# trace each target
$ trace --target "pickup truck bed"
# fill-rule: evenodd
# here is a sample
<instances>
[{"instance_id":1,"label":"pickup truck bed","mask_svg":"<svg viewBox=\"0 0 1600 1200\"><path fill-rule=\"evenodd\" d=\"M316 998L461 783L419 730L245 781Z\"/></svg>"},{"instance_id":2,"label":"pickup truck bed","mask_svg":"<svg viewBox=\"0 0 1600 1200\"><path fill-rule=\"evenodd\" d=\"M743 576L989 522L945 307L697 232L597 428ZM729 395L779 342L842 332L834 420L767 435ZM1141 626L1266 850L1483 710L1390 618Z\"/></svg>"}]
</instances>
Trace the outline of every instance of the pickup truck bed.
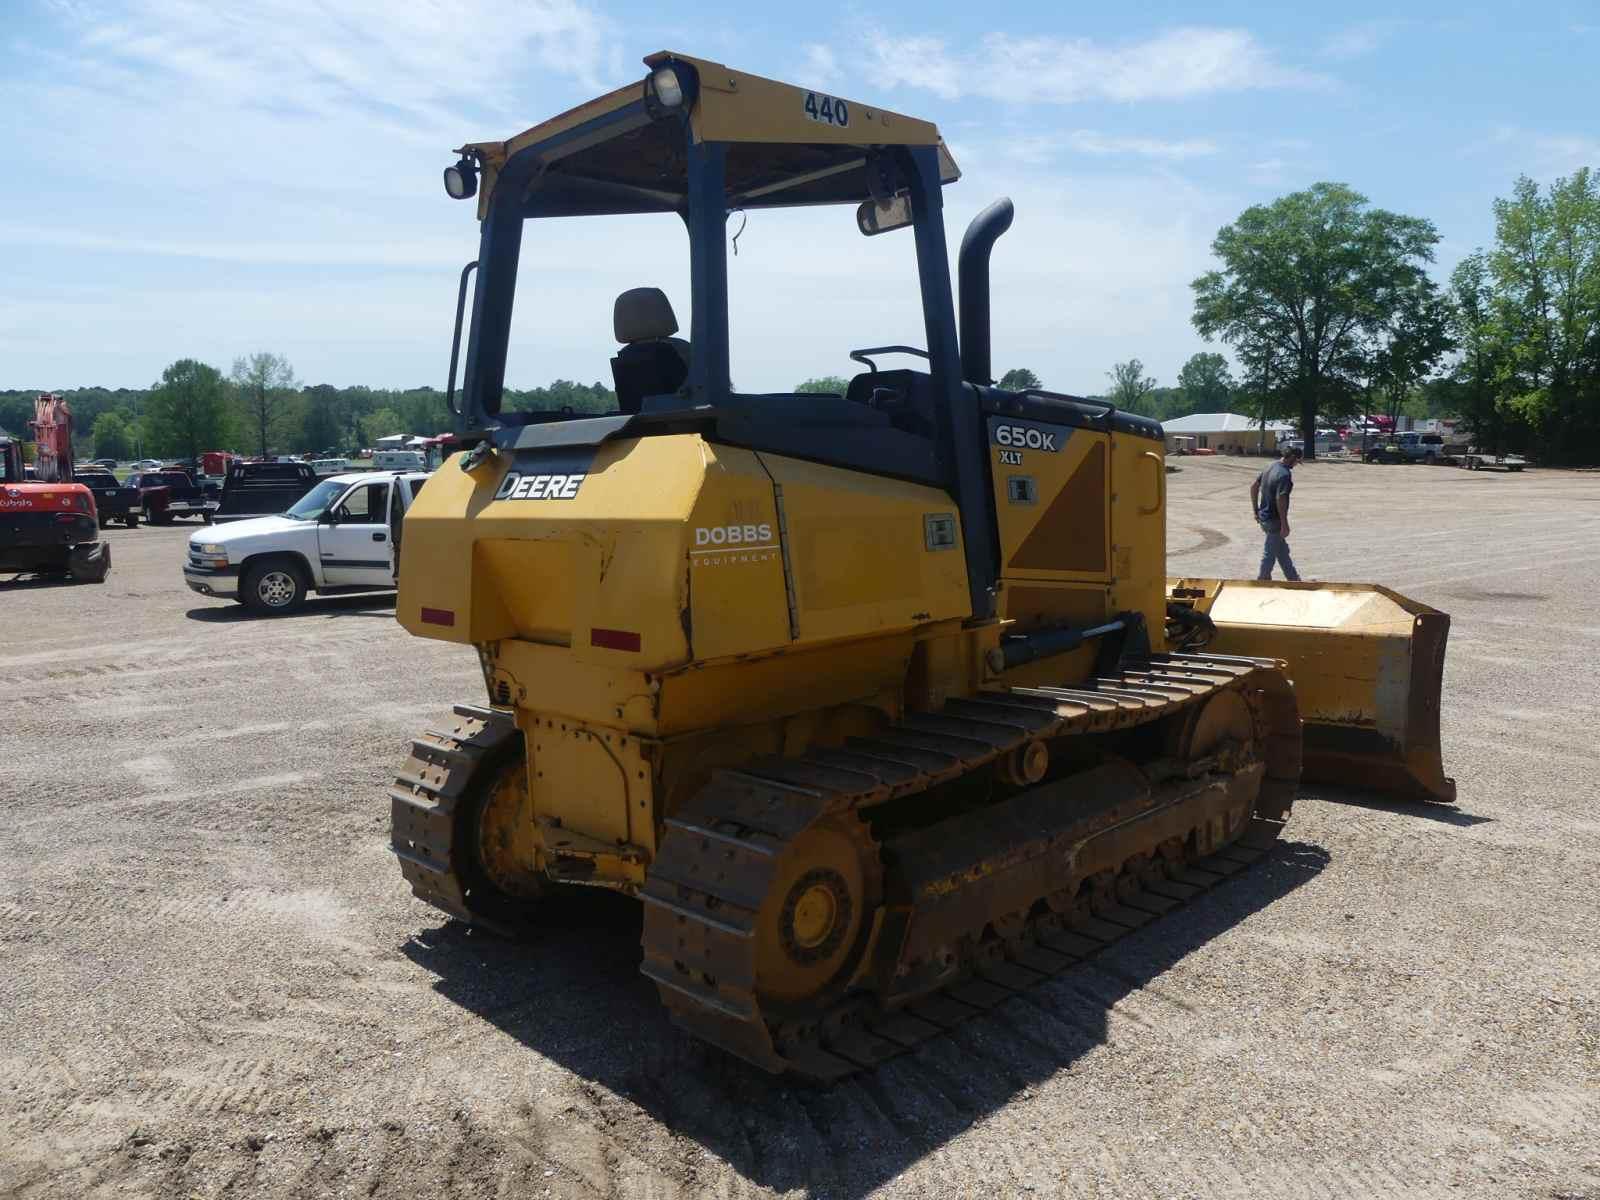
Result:
<instances>
[{"instance_id":1,"label":"pickup truck bed","mask_svg":"<svg viewBox=\"0 0 1600 1200\"><path fill-rule=\"evenodd\" d=\"M130 528L138 527L141 514L141 494L138 488L121 483L109 470L75 471L74 480L90 489L93 494L100 527L104 528L109 521L115 520Z\"/></svg>"},{"instance_id":2,"label":"pickup truck bed","mask_svg":"<svg viewBox=\"0 0 1600 1200\"><path fill-rule=\"evenodd\" d=\"M220 504L213 515L214 522L222 523L284 513L317 484L318 477L310 465L305 463L235 463L231 463L222 489Z\"/></svg>"},{"instance_id":3,"label":"pickup truck bed","mask_svg":"<svg viewBox=\"0 0 1600 1200\"><path fill-rule=\"evenodd\" d=\"M181 470L162 470L136 473L128 476L127 485L138 490L142 519L153 524L167 524L177 517L198 517L209 524L218 502L207 498L203 487Z\"/></svg>"}]
</instances>

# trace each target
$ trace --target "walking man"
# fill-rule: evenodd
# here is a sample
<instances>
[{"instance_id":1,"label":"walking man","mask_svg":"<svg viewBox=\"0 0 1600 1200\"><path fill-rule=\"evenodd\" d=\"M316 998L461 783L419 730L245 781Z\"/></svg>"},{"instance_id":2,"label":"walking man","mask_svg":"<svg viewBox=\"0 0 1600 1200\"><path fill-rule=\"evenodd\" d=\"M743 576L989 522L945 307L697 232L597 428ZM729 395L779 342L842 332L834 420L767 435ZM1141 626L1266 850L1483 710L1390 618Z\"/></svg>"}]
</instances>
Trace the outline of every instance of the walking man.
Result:
<instances>
[{"instance_id":1,"label":"walking man","mask_svg":"<svg viewBox=\"0 0 1600 1200\"><path fill-rule=\"evenodd\" d=\"M1288 513L1291 493L1293 486L1292 471L1301 461L1302 453L1298 448L1284 449L1280 459L1258 475L1251 487L1252 505L1258 522L1265 535L1265 543L1258 576L1258 580L1270 580L1274 562L1280 566L1287 581L1300 581L1300 576L1291 558L1287 539L1290 533Z\"/></svg>"}]
</instances>

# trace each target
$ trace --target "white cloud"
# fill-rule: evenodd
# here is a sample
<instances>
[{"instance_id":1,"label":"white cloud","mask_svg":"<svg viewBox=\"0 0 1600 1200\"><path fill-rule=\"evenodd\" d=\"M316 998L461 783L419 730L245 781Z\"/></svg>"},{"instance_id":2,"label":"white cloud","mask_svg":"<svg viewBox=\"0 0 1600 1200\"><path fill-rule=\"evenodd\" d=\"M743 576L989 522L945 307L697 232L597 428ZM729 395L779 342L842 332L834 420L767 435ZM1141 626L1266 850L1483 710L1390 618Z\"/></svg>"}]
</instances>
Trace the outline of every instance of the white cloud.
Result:
<instances>
[{"instance_id":1,"label":"white cloud","mask_svg":"<svg viewBox=\"0 0 1600 1200\"><path fill-rule=\"evenodd\" d=\"M1324 53L1331 58L1346 60L1361 57L1372 53L1379 49L1410 22L1396 19L1382 19L1362 22L1348 26L1329 37L1323 47Z\"/></svg>"},{"instance_id":2,"label":"white cloud","mask_svg":"<svg viewBox=\"0 0 1600 1200\"><path fill-rule=\"evenodd\" d=\"M1116 135L1085 129L1058 133L1015 133L1004 142L1004 155L1017 162L1036 167L1052 164L1065 153L1102 157L1123 156L1170 161L1179 161L1216 154L1220 150L1215 142L1205 138L1165 139L1155 137Z\"/></svg>"},{"instance_id":3,"label":"white cloud","mask_svg":"<svg viewBox=\"0 0 1600 1200\"><path fill-rule=\"evenodd\" d=\"M830 47L820 44L808 44L805 48L805 56L803 69L805 82L811 86L828 87L834 86L839 81L841 74L836 54Z\"/></svg>"},{"instance_id":4,"label":"white cloud","mask_svg":"<svg viewBox=\"0 0 1600 1200\"><path fill-rule=\"evenodd\" d=\"M1507 159L1511 170L1548 181L1556 177L1569 175L1583 167L1600 170L1600 138L1587 134L1560 132L1541 132L1510 125L1497 125L1485 137L1469 145L1464 152L1469 154L1488 153Z\"/></svg>"},{"instance_id":5,"label":"white cloud","mask_svg":"<svg viewBox=\"0 0 1600 1200\"><path fill-rule=\"evenodd\" d=\"M1276 185L1284 181L1288 164L1282 157L1272 157L1251 163L1247 167L1249 177L1252 182L1263 185Z\"/></svg>"},{"instance_id":6,"label":"white cloud","mask_svg":"<svg viewBox=\"0 0 1600 1200\"><path fill-rule=\"evenodd\" d=\"M62 0L70 49L0 84L0 106L29 116L6 136L49 194L0 193L2 257L40 272L25 304L0 298L0 357L17 376L57 385L144 383L180 354L221 363L266 345L288 354L303 378L331 383L443 384L458 268L478 246L472 206L446 201L438 179L450 148L471 137L500 138L642 70L617 58L607 21L574 0L462 0L392 4L355 0L335 14L320 0L260 0L251 7L190 0L131 0L109 21L92 0ZM1173 168L1217 149L1206 139L1087 129L964 143L993 133L985 125L955 130L968 179L946 194L952 252L969 217L1002 190L1018 200L1018 224L995 252L995 342L1000 366L1029 365L1057 388L1099 390L1111 363L1137 355L1165 380L1199 344L1190 330L1187 281L1206 267L1208 240L1238 205L1189 188ZM862 240L847 209L752 214L731 269L737 381L745 388L786 387L807 376L850 371L850 346L923 339L910 234ZM1127 100L1309 82L1238 31L1178 31L1133 44L996 37L954 53L935 40L874 81L961 95L974 86L1003 101ZM685 243L675 218L631 218L528 230L509 375L515 386L607 376L611 302L621 288L652 282L667 288L687 320ZM828 73L856 76L851 52L819 45L803 49L809 79L831 89ZM1076 154L1070 183L1028 167Z\"/></svg>"},{"instance_id":7,"label":"white cloud","mask_svg":"<svg viewBox=\"0 0 1600 1200\"><path fill-rule=\"evenodd\" d=\"M1160 159L1179 160L1216 154L1218 146L1208 139L1198 138L1171 140L1136 136L1132 137L1106 135L1087 130L1077 130L1066 138L1069 148L1083 153L1099 155L1129 154Z\"/></svg>"},{"instance_id":8,"label":"white cloud","mask_svg":"<svg viewBox=\"0 0 1600 1200\"><path fill-rule=\"evenodd\" d=\"M38 78L14 77L0 84L0 105L31 114L22 137L39 148L41 157L108 183L148 182L176 170L203 172L217 185L275 185L348 194L415 188L414 178L399 179L400 160L424 145L442 163L449 148L472 136L505 137L531 122L519 103L531 76L551 90L580 85L587 92L625 74L612 49L610 24L579 0L462 0L458 3L390 3L385 0L346 0L336 8L319 0L254 0L245 6L202 0L129 0L110 17L86 0L72 0L59 8L70 43L64 52L31 47Z\"/></svg>"},{"instance_id":9,"label":"white cloud","mask_svg":"<svg viewBox=\"0 0 1600 1200\"><path fill-rule=\"evenodd\" d=\"M1320 77L1281 64L1247 30L1185 26L1141 41L1114 45L1078 38L988 34L969 52L952 51L942 39L929 36L898 36L877 30L867 34L868 73L878 84L923 89L951 101L971 94L1006 103L1074 103L1092 100L1136 101L1185 98L1204 94L1270 88L1320 86Z\"/></svg>"}]
</instances>

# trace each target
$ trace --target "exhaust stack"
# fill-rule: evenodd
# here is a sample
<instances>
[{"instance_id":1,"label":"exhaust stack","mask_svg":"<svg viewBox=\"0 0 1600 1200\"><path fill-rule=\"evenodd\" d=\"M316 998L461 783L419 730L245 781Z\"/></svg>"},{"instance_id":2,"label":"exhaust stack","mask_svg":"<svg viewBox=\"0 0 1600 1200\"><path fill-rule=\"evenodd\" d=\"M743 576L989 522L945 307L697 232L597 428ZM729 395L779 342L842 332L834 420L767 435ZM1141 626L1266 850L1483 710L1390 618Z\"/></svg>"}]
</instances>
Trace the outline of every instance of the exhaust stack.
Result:
<instances>
[{"instance_id":1,"label":"exhaust stack","mask_svg":"<svg viewBox=\"0 0 1600 1200\"><path fill-rule=\"evenodd\" d=\"M1011 226L1014 216L1014 206L1011 200L1004 197L995 201L974 218L964 235L959 254L959 340L962 376L967 382L981 386L992 384L989 258L994 244Z\"/></svg>"}]
</instances>

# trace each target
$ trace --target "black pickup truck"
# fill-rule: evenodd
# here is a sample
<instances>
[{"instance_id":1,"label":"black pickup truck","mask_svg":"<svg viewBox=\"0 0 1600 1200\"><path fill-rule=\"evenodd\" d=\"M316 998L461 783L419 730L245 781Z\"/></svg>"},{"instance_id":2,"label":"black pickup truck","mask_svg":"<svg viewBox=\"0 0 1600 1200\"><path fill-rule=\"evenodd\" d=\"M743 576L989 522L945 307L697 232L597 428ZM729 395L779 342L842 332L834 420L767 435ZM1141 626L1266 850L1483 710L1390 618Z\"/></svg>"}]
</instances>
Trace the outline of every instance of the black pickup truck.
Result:
<instances>
[{"instance_id":1,"label":"black pickup truck","mask_svg":"<svg viewBox=\"0 0 1600 1200\"><path fill-rule=\"evenodd\" d=\"M310 464L302 462L234 462L229 464L222 489L220 505L213 514L213 520L222 523L284 513L317 484L318 477Z\"/></svg>"},{"instance_id":2,"label":"black pickup truck","mask_svg":"<svg viewBox=\"0 0 1600 1200\"><path fill-rule=\"evenodd\" d=\"M207 498L202 487L185 472L177 470L163 470L137 473L129 476L126 483L139 490L142 518L150 524L167 524L178 516L198 516L208 525L219 502Z\"/></svg>"},{"instance_id":3,"label":"black pickup truck","mask_svg":"<svg viewBox=\"0 0 1600 1200\"><path fill-rule=\"evenodd\" d=\"M138 488L122 483L108 470L85 470L74 473L74 481L90 489L94 496L99 525L102 529L112 520L119 521L130 529L138 527L141 514L141 493Z\"/></svg>"}]
</instances>

